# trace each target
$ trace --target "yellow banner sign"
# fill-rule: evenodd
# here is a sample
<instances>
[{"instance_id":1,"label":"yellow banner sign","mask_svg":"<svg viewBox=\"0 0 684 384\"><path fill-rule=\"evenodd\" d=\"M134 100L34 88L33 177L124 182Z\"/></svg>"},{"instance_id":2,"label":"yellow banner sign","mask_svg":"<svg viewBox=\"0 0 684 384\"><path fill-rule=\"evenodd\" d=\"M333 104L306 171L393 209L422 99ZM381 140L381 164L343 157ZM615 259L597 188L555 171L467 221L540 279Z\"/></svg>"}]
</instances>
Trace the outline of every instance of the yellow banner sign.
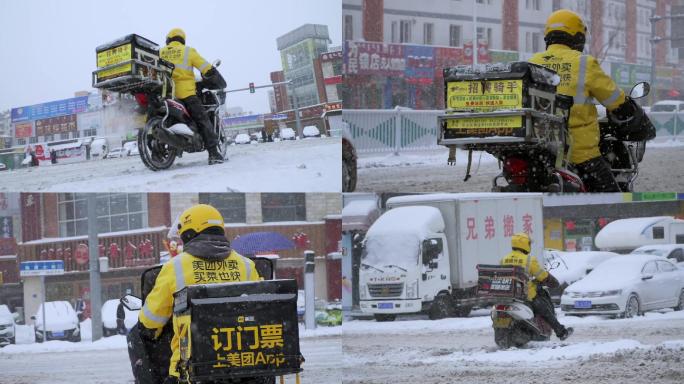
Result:
<instances>
[{"instance_id":1,"label":"yellow banner sign","mask_svg":"<svg viewBox=\"0 0 684 384\"><path fill-rule=\"evenodd\" d=\"M130 60L132 56L131 53L131 44L127 44L109 49L105 51L99 52L97 55L97 64L98 68L100 68Z\"/></svg>"},{"instance_id":2,"label":"yellow banner sign","mask_svg":"<svg viewBox=\"0 0 684 384\"><path fill-rule=\"evenodd\" d=\"M523 116L500 116L498 117L459 118L447 120L446 128L449 129L486 131L491 132L497 129L501 129L506 132L510 132L513 128L522 128Z\"/></svg>"},{"instance_id":3,"label":"yellow banner sign","mask_svg":"<svg viewBox=\"0 0 684 384\"><path fill-rule=\"evenodd\" d=\"M522 80L491 80L487 81L468 81L450 82L447 87L447 108L461 110L470 110L486 112L488 111L506 109L519 109L523 107L522 98L522 94L523 84Z\"/></svg>"}]
</instances>

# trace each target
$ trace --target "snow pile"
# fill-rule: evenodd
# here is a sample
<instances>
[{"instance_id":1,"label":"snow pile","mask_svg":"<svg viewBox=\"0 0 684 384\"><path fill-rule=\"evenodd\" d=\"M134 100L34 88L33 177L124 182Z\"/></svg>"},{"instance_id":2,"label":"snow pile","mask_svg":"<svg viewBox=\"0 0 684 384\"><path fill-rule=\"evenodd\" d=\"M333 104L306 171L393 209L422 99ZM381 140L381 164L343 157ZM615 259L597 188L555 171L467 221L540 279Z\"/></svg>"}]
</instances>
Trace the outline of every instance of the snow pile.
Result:
<instances>
[{"instance_id":1,"label":"snow pile","mask_svg":"<svg viewBox=\"0 0 684 384\"><path fill-rule=\"evenodd\" d=\"M0 349L0 355L5 354L41 353L54 352L99 351L97 350L127 349L126 336L116 335L93 342L48 341L44 343L38 343L14 345L10 345ZM90 330L87 334L90 335Z\"/></svg>"},{"instance_id":2,"label":"snow pile","mask_svg":"<svg viewBox=\"0 0 684 384\"><path fill-rule=\"evenodd\" d=\"M360 152L357 166L360 169L367 169L393 167L411 167L420 165L433 166L441 166L445 168L454 168L447 164L448 152L448 148L439 148L432 150L415 151L400 153L397 155L390 153L385 153L381 154ZM497 164L497 159L489 153L478 151L473 151L473 158L472 173L476 175L480 164ZM456 164L464 168L467 163L468 152L458 149L456 152Z\"/></svg>"},{"instance_id":3,"label":"snow pile","mask_svg":"<svg viewBox=\"0 0 684 384\"><path fill-rule=\"evenodd\" d=\"M309 338L323 337L334 336L338 336L342 335L342 326L322 327L320 326L315 329L305 329L304 325L300 323L299 326L299 335L300 339Z\"/></svg>"}]
</instances>

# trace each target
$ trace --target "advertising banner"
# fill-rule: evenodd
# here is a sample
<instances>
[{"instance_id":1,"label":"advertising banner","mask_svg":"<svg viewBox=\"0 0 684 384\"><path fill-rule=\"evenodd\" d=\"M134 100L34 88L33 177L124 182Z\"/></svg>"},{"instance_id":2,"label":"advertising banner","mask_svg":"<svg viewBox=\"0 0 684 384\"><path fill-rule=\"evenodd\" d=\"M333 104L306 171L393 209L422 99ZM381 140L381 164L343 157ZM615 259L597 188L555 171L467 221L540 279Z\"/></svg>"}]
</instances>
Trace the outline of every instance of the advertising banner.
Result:
<instances>
[{"instance_id":1,"label":"advertising banner","mask_svg":"<svg viewBox=\"0 0 684 384\"><path fill-rule=\"evenodd\" d=\"M12 238L14 237L13 232L13 224L12 217L10 216L2 216L4 217L0 217L0 238Z\"/></svg>"},{"instance_id":2,"label":"advertising banner","mask_svg":"<svg viewBox=\"0 0 684 384\"><path fill-rule=\"evenodd\" d=\"M404 46L405 60L406 65L405 74L408 84L432 84L434 77L435 59L434 48L430 46L415 45Z\"/></svg>"},{"instance_id":3,"label":"advertising banner","mask_svg":"<svg viewBox=\"0 0 684 384\"><path fill-rule=\"evenodd\" d=\"M404 46L395 44L389 44L373 42L363 42L347 41L345 44L345 66L347 75L370 75L403 76L406 69L406 59L404 53Z\"/></svg>"},{"instance_id":4,"label":"advertising banner","mask_svg":"<svg viewBox=\"0 0 684 384\"><path fill-rule=\"evenodd\" d=\"M13 108L11 111L11 123L51 118L66 115L70 115L87 111L88 107L88 96L81 96L83 97L78 97L29 106L17 108Z\"/></svg>"},{"instance_id":5,"label":"advertising banner","mask_svg":"<svg viewBox=\"0 0 684 384\"><path fill-rule=\"evenodd\" d=\"M33 125L30 121L25 123L19 123L15 124L15 137L18 138L27 138L32 136L33 132Z\"/></svg>"},{"instance_id":6,"label":"advertising banner","mask_svg":"<svg viewBox=\"0 0 684 384\"><path fill-rule=\"evenodd\" d=\"M69 115L38 120L36 122L36 135L40 136L57 134L75 131L77 130L77 118L75 114Z\"/></svg>"},{"instance_id":7,"label":"advertising banner","mask_svg":"<svg viewBox=\"0 0 684 384\"><path fill-rule=\"evenodd\" d=\"M314 50L313 41L309 39L306 40L287 48L281 51L281 58L284 72L286 72L311 65L311 63L314 58Z\"/></svg>"},{"instance_id":8,"label":"advertising banner","mask_svg":"<svg viewBox=\"0 0 684 384\"><path fill-rule=\"evenodd\" d=\"M449 48L447 47L437 47L434 49L435 57L435 78L443 78L443 69L446 68L455 66L465 64L464 59L463 49L458 47Z\"/></svg>"}]
</instances>

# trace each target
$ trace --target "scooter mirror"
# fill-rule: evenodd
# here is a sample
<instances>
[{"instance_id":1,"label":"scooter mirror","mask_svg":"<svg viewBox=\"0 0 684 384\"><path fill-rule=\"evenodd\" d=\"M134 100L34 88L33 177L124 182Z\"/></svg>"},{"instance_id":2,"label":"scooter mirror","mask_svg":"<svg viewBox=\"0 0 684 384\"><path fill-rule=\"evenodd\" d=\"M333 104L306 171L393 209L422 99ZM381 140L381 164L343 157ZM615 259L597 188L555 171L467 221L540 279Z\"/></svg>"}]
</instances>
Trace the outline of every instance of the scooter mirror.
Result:
<instances>
[{"instance_id":1,"label":"scooter mirror","mask_svg":"<svg viewBox=\"0 0 684 384\"><path fill-rule=\"evenodd\" d=\"M633 87L630 92L630 96L633 100L634 99L642 98L648 95L650 91L650 87L649 83L645 82L640 82Z\"/></svg>"},{"instance_id":2,"label":"scooter mirror","mask_svg":"<svg viewBox=\"0 0 684 384\"><path fill-rule=\"evenodd\" d=\"M222 60L218 59L217 60L216 59L212 65L213 67L217 67L221 65L221 61Z\"/></svg>"},{"instance_id":3,"label":"scooter mirror","mask_svg":"<svg viewBox=\"0 0 684 384\"><path fill-rule=\"evenodd\" d=\"M131 311L136 311L141 309L142 307L142 300L139 298L135 296L131 295L126 295L120 299L120 301L124 306L126 308Z\"/></svg>"}]
</instances>

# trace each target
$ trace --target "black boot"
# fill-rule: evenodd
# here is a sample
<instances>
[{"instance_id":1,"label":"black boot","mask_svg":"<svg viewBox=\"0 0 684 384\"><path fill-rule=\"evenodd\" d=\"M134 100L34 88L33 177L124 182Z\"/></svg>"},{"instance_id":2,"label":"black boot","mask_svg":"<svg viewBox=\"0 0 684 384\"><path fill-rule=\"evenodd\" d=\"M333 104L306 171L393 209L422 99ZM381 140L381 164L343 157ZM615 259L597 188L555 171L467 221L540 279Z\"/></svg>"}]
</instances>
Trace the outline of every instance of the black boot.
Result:
<instances>
[{"instance_id":1,"label":"black boot","mask_svg":"<svg viewBox=\"0 0 684 384\"><path fill-rule=\"evenodd\" d=\"M574 330L572 327L563 327L562 331L556 333L556 336L562 341L566 340L572 334Z\"/></svg>"},{"instance_id":2,"label":"black boot","mask_svg":"<svg viewBox=\"0 0 684 384\"><path fill-rule=\"evenodd\" d=\"M208 149L209 156L208 163L210 165L216 164L220 164L224 162L224 159L220 152L219 153L218 147L215 146Z\"/></svg>"}]
</instances>

